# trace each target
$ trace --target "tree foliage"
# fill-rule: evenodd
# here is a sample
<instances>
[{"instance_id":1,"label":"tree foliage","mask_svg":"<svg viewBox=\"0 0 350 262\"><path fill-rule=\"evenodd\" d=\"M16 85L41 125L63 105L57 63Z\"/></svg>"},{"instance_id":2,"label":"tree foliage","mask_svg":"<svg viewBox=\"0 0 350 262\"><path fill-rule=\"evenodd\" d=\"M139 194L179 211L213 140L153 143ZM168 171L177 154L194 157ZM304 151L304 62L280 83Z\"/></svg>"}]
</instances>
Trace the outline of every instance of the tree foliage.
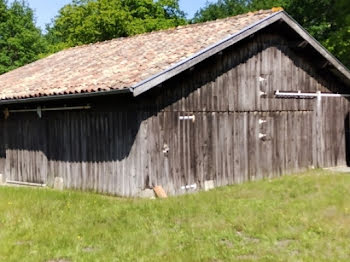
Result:
<instances>
[{"instance_id":1,"label":"tree foliage","mask_svg":"<svg viewBox=\"0 0 350 262\"><path fill-rule=\"evenodd\" d=\"M346 65L350 68L350 9L349 0L219 0L214 3L209 3L197 12L192 22L202 22L239 14L250 11L254 11L262 9L269 9L273 7L282 7L297 21L313 35L318 40L323 44Z\"/></svg>"},{"instance_id":2,"label":"tree foliage","mask_svg":"<svg viewBox=\"0 0 350 262\"><path fill-rule=\"evenodd\" d=\"M157 1L149 0L73 0L73 2L63 7L59 12L52 25L47 28L48 32L47 37L48 41L52 44L52 48L60 49L62 44L69 46L84 44L107 40L118 37L123 37L181 25L186 23L184 14L179 7L178 0L161 0Z\"/></svg>"},{"instance_id":3,"label":"tree foliage","mask_svg":"<svg viewBox=\"0 0 350 262\"><path fill-rule=\"evenodd\" d=\"M6 0L0 0L0 74L31 62L47 54L56 52L67 47L107 40L118 37L123 37L151 31L173 27L187 23L184 13L180 10L178 0L72 0L72 3L63 7L50 25L47 26L46 35L42 35L40 30L35 26L33 11L24 0L15 0L10 6ZM195 16L190 22L195 23L231 16L251 11L281 6L346 65L350 68L350 6L347 0L218 0L212 4L208 2L206 6L198 11Z\"/></svg>"},{"instance_id":4,"label":"tree foliage","mask_svg":"<svg viewBox=\"0 0 350 262\"><path fill-rule=\"evenodd\" d=\"M37 59L40 53L45 52L45 43L40 30L35 26L33 12L24 1L14 1L9 7L6 1L0 0L0 74L11 70L31 62Z\"/></svg>"},{"instance_id":5,"label":"tree foliage","mask_svg":"<svg viewBox=\"0 0 350 262\"><path fill-rule=\"evenodd\" d=\"M334 28L330 32L330 36L324 41L326 46L330 49L331 52L335 54L340 58L342 62L350 68L350 6L347 0L337 0L336 5L338 12L335 17Z\"/></svg>"},{"instance_id":6,"label":"tree foliage","mask_svg":"<svg viewBox=\"0 0 350 262\"><path fill-rule=\"evenodd\" d=\"M240 14L245 13L249 11L248 2L245 0L218 0L218 1L214 3L210 2L207 2L205 7L197 11L192 22L196 23L208 21L223 18Z\"/></svg>"}]
</instances>

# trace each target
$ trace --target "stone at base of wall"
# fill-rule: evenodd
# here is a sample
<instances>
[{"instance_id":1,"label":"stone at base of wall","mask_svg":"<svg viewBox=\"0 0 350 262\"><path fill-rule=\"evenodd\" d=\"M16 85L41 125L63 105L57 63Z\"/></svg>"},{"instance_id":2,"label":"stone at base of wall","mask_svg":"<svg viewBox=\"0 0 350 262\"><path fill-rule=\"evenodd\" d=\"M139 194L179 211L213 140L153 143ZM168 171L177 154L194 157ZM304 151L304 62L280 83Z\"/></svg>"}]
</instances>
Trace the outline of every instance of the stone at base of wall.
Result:
<instances>
[{"instance_id":1,"label":"stone at base of wall","mask_svg":"<svg viewBox=\"0 0 350 262\"><path fill-rule=\"evenodd\" d=\"M59 190L63 190L64 188L64 183L63 178L59 177L55 177L54 182L54 189Z\"/></svg>"},{"instance_id":2,"label":"stone at base of wall","mask_svg":"<svg viewBox=\"0 0 350 262\"><path fill-rule=\"evenodd\" d=\"M146 189L144 190L139 193L138 193L137 197L141 198L150 199L155 199L156 197L154 192L153 189Z\"/></svg>"},{"instance_id":3,"label":"stone at base of wall","mask_svg":"<svg viewBox=\"0 0 350 262\"><path fill-rule=\"evenodd\" d=\"M3 174L0 174L0 185L3 185L5 182L5 178Z\"/></svg>"},{"instance_id":4,"label":"stone at base of wall","mask_svg":"<svg viewBox=\"0 0 350 262\"><path fill-rule=\"evenodd\" d=\"M205 181L204 184L204 190L207 191L208 191L215 188L215 185L213 180L208 180L210 181Z\"/></svg>"}]
</instances>

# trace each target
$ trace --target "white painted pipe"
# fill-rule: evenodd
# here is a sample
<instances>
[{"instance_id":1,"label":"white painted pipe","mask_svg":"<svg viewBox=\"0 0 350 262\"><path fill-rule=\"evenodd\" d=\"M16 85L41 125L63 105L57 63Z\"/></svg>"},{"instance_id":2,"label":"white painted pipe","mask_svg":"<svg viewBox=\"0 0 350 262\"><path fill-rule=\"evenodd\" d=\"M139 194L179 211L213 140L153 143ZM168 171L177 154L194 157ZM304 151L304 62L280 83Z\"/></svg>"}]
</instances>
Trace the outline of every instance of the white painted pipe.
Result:
<instances>
[{"instance_id":1,"label":"white painted pipe","mask_svg":"<svg viewBox=\"0 0 350 262\"><path fill-rule=\"evenodd\" d=\"M25 182L19 181L6 180L7 185L8 184L21 185L26 186L41 187L46 187L46 184L34 183Z\"/></svg>"},{"instance_id":2,"label":"white painted pipe","mask_svg":"<svg viewBox=\"0 0 350 262\"><path fill-rule=\"evenodd\" d=\"M280 92L278 89L275 93L275 96L278 97L304 97L308 98L325 97L331 97L335 98L344 97L350 97L350 94L342 94L324 93L319 92L315 93L302 93L301 91L295 92Z\"/></svg>"}]
</instances>

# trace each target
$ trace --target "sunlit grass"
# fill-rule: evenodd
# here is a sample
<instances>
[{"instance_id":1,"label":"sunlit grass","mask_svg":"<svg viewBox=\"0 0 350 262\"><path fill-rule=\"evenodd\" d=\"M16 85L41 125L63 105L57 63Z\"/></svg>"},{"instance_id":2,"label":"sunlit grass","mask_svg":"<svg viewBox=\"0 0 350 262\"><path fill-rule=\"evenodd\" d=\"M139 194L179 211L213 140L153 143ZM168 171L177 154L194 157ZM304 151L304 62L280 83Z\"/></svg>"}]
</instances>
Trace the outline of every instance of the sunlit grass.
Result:
<instances>
[{"instance_id":1,"label":"sunlit grass","mask_svg":"<svg viewBox=\"0 0 350 262\"><path fill-rule=\"evenodd\" d=\"M302 174L275 179L221 188L212 191L161 200L129 200L71 191L59 192L51 190L0 187L0 261L257 261L350 261L350 175L326 172L321 170L314 170Z\"/></svg>"}]
</instances>

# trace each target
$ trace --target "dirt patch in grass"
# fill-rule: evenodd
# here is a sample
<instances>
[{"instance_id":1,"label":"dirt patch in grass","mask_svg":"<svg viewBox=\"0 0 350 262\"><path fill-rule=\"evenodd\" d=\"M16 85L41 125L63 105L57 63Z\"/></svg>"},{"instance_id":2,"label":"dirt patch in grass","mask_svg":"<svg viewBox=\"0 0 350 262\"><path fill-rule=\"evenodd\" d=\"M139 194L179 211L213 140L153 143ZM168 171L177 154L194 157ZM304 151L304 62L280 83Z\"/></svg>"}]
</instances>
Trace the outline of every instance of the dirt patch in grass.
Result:
<instances>
[{"instance_id":1,"label":"dirt patch in grass","mask_svg":"<svg viewBox=\"0 0 350 262\"><path fill-rule=\"evenodd\" d=\"M283 248L287 247L294 242L295 242L295 240L289 239L285 239L283 240L279 240L276 245L279 247Z\"/></svg>"}]
</instances>

